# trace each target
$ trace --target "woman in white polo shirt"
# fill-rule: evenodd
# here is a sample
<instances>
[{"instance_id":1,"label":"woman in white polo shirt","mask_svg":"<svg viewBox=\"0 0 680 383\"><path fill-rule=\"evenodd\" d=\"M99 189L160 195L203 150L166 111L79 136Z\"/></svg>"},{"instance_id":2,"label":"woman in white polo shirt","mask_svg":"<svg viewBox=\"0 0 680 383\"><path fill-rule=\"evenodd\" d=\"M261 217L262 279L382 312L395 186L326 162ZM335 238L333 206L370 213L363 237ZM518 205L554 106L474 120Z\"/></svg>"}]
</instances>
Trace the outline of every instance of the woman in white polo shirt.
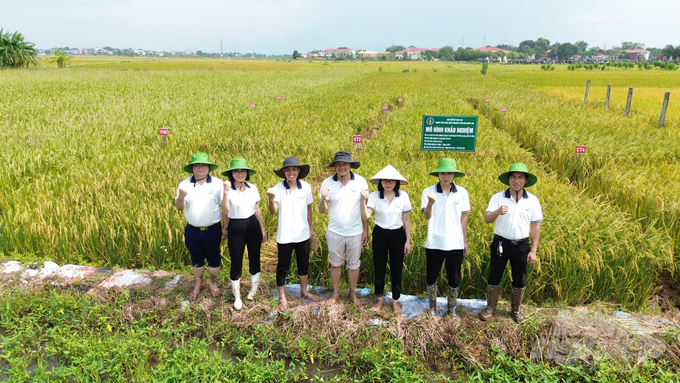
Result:
<instances>
[{"instance_id":1,"label":"woman in white polo shirt","mask_svg":"<svg viewBox=\"0 0 680 383\"><path fill-rule=\"evenodd\" d=\"M412 208L407 193L399 190L401 185L408 185L407 181L393 166L388 165L369 180L372 184L378 184L378 190L369 195L367 190L361 190L362 200L361 208L363 220L368 220L374 210L376 214L372 245L375 276L375 293L378 300L371 310L378 312L382 308L387 261L389 252L392 287L392 307L395 315L401 315L401 306L398 301L401 294L403 263L404 257L410 254L410 212Z\"/></svg>"},{"instance_id":2,"label":"woman in white polo shirt","mask_svg":"<svg viewBox=\"0 0 680 383\"><path fill-rule=\"evenodd\" d=\"M284 180L267 190L268 204L268 210L273 215L278 214L277 246L278 254L278 260L276 274L276 281L279 297L278 307L282 311L287 311L289 307L285 294L285 281L290 267L293 250L296 255L298 275L300 282L300 297L317 303L321 299L307 291L310 244L310 237L316 237L312 223L312 210L313 198L310 184L302 180L309 174L310 165L301 163L297 157L286 157L280 169L274 169L274 173Z\"/></svg>"},{"instance_id":3,"label":"woman in white polo shirt","mask_svg":"<svg viewBox=\"0 0 680 383\"><path fill-rule=\"evenodd\" d=\"M267 239L259 206L260 198L257 187L253 184L246 182L257 172L250 168L246 160L242 158L234 158L230 163L230 167L221 174L228 176L229 180L224 182L224 192L223 201L229 201L222 204L223 214L228 215L228 224L226 225L229 251L231 260L230 276L232 289L235 299L234 308L238 310L242 309L242 302L240 294L240 279L242 271L244 249L248 247L249 268L251 279L251 289L247 296L247 300L253 300L260 282L260 252L261 244L265 243Z\"/></svg>"},{"instance_id":4,"label":"woman in white polo shirt","mask_svg":"<svg viewBox=\"0 0 680 383\"><path fill-rule=\"evenodd\" d=\"M421 203L421 209L424 213L424 217L428 220L428 231L426 243L427 273L427 290L431 315L436 316L437 280L444 262L448 280L448 300L447 313L456 316L457 301L459 289L462 260L468 251L467 238L467 215L470 211L470 202L467 190L460 186L453 183L453 179L462 177L466 174L457 169L455 160L450 158L441 158L438 163L438 168L428 174L438 177L440 182L425 189L422 194Z\"/></svg>"}]
</instances>

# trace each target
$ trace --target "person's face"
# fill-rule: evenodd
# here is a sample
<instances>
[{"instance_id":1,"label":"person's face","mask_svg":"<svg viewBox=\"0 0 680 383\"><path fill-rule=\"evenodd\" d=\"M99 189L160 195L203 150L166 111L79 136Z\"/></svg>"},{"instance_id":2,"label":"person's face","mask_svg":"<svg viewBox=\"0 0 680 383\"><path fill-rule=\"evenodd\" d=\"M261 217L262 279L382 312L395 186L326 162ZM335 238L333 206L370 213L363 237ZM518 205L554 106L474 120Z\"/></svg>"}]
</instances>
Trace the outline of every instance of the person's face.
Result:
<instances>
[{"instance_id":1,"label":"person's face","mask_svg":"<svg viewBox=\"0 0 680 383\"><path fill-rule=\"evenodd\" d=\"M192 172L195 178L197 179L201 179L206 178L209 172L209 165L207 164L193 164L192 167Z\"/></svg>"},{"instance_id":2,"label":"person's face","mask_svg":"<svg viewBox=\"0 0 680 383\"><path fill-rule=\"evenodd\" d=\"M446 173L440 172L438 175L441 183L444 184L448 184L452 182L455 176L455 173L451 172L444 172Z\"/></svg>"},{"instance_id":3,"label":"person's face","mask_svg":"<svg viewBox=\"0 0 680 383\"><path fill-rule=\"evenodd\" d=\"M508 180L510 187L514 192L518 192L523 189L526 184L528 180L526 174L521 172L514 172L509 175Z\"/></svg>"},{"instance_id":4,"label":"person's face","mask_svg":"<svg viewBox=\"0 0 680 383\"><path fill-rule=\"evenodd\" d=\"M300 172L300 167L295 166L291 166L289 167L285 167L283 170L286 180L291 182L296 181L298 176Z\"/></svg>"},{"instance_id":5,"label":"person's face","mask_svg":"<svg viewBox=\"0 0 680 383\"><path fill-rule=\"evenodd\" d=\"M394 180L381 180L381 182L382 186L385 191L393 191L396 185L396 181Z\"/></svg>"},{"instance_id":6,"label":"person's face","mask_svg":"<svg viewBox=\"0 0 680 383\"><path fill-rule=\"evenodd\" d=\"M232 171L232 176L236 182L244 182L249 172L245 169L236 169Z\"/></svg>"},{"instance_id":7,"label":"person's face","mask_svg":"<svg viewBox=\"0 0 680 383\"><path fill-rule=\"evenodd\" d=\"M336 162L335 164L336 174L341 177L343 177L347 175L349 175L350 171L351 168L350 163L344 162Z\"/></svg>"}]
</instances>

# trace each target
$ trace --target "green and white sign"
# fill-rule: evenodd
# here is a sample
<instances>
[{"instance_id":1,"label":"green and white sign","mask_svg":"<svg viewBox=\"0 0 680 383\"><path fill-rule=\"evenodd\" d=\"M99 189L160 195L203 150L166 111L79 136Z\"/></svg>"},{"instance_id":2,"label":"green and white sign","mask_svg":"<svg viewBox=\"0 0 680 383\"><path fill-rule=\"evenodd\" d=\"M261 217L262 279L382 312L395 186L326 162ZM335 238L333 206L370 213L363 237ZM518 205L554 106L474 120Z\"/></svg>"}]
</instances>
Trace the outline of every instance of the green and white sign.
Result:
<instances>
[{"instance_id":1,"label":"green and white sign","mask_svg":"<svg viewBox=\"0 0 680 383\"><path fill-rule=\"evenodd\" d=\"M423 118L422 131L421 150L442 151L459 151L474 152L476 147L476 142L478 123L478 116L426 115Z\"/></svg>"}]
</instances>

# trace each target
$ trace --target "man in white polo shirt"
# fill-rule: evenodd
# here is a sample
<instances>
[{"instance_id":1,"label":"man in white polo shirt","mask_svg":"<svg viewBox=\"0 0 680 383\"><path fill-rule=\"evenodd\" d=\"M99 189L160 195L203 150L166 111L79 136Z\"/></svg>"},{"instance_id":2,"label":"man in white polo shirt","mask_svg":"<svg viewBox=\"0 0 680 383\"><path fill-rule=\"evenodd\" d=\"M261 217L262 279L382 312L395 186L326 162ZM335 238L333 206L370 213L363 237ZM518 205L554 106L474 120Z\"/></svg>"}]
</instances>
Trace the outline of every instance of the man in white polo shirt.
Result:
<instances>
[{"instance_id":1,"label":"man in white polo shirt","mask_svg":"<svg viewBox=\"0 0 680 383\"><path fill-rule=\"evenodd\" d=\"M439 178L440 182L425 189L422 194L421 207L425 217L428 221L428 231L426 243L427 275L426 282L431 316L436 317L437 280L444 263L448 278L447 307L447 313L456 316L457 301L459 289L462 261L468 250L467 240L468 220L467 216L471 209L468 191L459 185L454 184L453 180L466 175L457 169L456 160L449 158L441 158L438 163L438 168L428 174Z\"/></svg>"},{"instance_id":2,"label":"man in white polo shirt","mask_svg":"<svg viewBox=\"0 0 680 383\"><path fill-rule=\"evenodd\" d=\"M353 161L349 152L339 150L334 156L333 161L325 166L335 168L336 174L324 180L321 186L318 206L319 212L323 214L329 211L329 221L326 235L329 253L330 271L333 288L333 295L325 302L329 305L333 305L339 297L339 286L341 275L341 266L345 262L348 270L349 282L349 299L361 309L362 304L356 293L356 287L359 275L361 247L368 243L368 220L363 220L361 214L361 190L368 190L367 182L362 176L352 173L350 169L357 169L361 166L359 161Z\"/></svg>"},{"instance_id":3,"label":"man in white polo shirt","mask_svg":"<svg viewBox=\"0 0 680 383\"><path fill-rule=\"evenodd\" d=\"M194 153L191 158L191 162L183 168L185 172L194 174L179 184L174 204L178 211L183 211L187 222L184 233L186 247L190 253L195 281L195 287L189 296L190 301L196 299L205 286L204 278L205 260L208 262L210 280L209 287L211 293L215 298L221 294L217 284L221 263L220 243L222 239L226 238L226 230L221 227L220 221L225 218L223 222L227 222L226 217L222 217L221 209L223 190L223 182L219 179L210 176L209 172L215 170L218 166L210 162L206 153Z\"/></svg>"},{"instance_id":4,"label":"man in white polo shirt","mask_svg":"<svg viewBox=\"0 0 680 383\"><path fill-rule=\"evenodd\" d=\"M310 237L316 238L312 223L312 211L313 199L311 186L303 180L309 173L310 165L301 163L297 157L287 157L280 168L274 169L274 173L284 180L267 190L269 212L274 215L278 213L277 247L278 253L278 260L276 274L276 282L279 295L279 301L278 306L281 311L287 311L289 307L285 294L285 281L290 267L293 250L296 255L298 274L300 281L300 297L316 302L320 300L318 296L309 293L307 289L310 245Z\"/></svg>"},{"instance_id":5,"label":"man in white polo shirt","mask_svg":"<svg viewBox=\"0 0 680 383\"><path fill-rule=\"evenodd\" d=\"M492 196L484 217L485 223L491 223L495 221L494 236L491 246L491 262L487 289L488 293L487 304L487 310L480 312L479 318L483 320L488 320L494 315L499 296L501 278L509 259L512 273L511 301L511 314L514 321L520 324L524 322L524 317L519 311L525 288L526 266L535 262L540 233L540 224L543 219L542 209L537 197L527 192L524 188L534 185L537 181L537 177L529 172L527 166L523 163L513 163L507 172L500 175L498 179L509 188Z\"/></svg>"}]
</instances>

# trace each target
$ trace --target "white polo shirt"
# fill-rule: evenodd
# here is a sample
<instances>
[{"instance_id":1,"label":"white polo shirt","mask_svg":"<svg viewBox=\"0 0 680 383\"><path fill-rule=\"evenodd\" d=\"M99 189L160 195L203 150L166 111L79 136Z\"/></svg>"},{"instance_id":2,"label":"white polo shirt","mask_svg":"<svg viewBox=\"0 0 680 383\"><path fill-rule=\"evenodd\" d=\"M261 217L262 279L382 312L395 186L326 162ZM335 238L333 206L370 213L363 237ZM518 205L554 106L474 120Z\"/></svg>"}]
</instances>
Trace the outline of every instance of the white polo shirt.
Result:
<instances>
[{"instance_id":1,"label":"white polo shirt","mask_svg":"<svg viewBox=\"0 0 680 383\"><path fill-rule=\"evenodd\" d=\"M524 190L523 197L516 203L510 194L510 188L493 195L486 210L487 213L495 211L503 205L507 205L509 209L507 213L496 218L494 229L494 233L509 240L518 240L528 238L530 234L530 224L541 222L543 218L540 202L536 196Z\"/></svg>"},{"instance_id":2,"label":"white polo shirt","mask_svg":"<svg viewBox=\"0 0 680 383\"><path fill-rule=\"evenodd\" d=\"M223 192L223 181L215 177L208 176L203 185L196 182L194 176L192 176L180 182L177 189L175 200L179 197L179 189L183 188L189 192L185 198L186 205L184 211L185 218L190 225L198 227L207 227L221 221L221 208Z\"/></svg>"},{"instance_id":3,"label":"white polo shirt","mask_svg":"<svg viewBox=\"0 0 680 383\"><path fill-rule=\"evenodd\" d=\"M435 194L436 200L432 208L432 216L428 223L428 232L425 247L429 249L443 250L447 251L464 249L465 241L462 228L461 221L462 214L467 214L471 211L468 191L462 187L454 184L450 193L447 196L443 191L439 183L425 189L422 194L421 203L421 210L424 211L428 203L428 196L431 192Z\"/></svg>"},{"instance_id":4,"label":"white polo shirt","mask_svg":"<svg viewBox=\"0 0 680 383\"><path fill-rule=\"evenodd\" d=\"M308 221L308 206L313 205L313 199L311 186L306 182L298 180L297 189L291 189L285 180L278 183L273 187L275 195L274 201L278 206L278 228L276 242L282 244L302 242L310 238L310 233Z\"/></svg>"},{"instance_id":5,"label":"white polo shirt","mask_svg":"<svg viewBox=\"0 0 680 383\"><path fill-rule=\"evenodd\" d=\"M231 219L243 219L251 217L255 212L256 207L261 199L256 186L246 182L246 188L244 192L241 192L232 185L231 189L228 193L228 199L230 206L230 210L228 216Z\"/></svg>"},{"instance_id":6,"label":"white polo shirt","mask_svg":"<svg viewBox=\"0 0 680 383\"><path fill-rule=\"evenodd\" d=\"M331 231L342 236L354 236L363 233L363 223L362 223L360 202L361 196L360 191L369 189L366 180L361 176L350 172L350 181L344 186L337 178L337 174L322 181L321 189L329 188L329 195L327 201L329 205L329 221L327 230Z\"/></svg>"},{"instance_id":7,"label":"white polo shirt","mask_svg":"<svg viewBox=\"0 0 680 383\"><path fill-rule=\"evenodd\" d=\"M375 211L375 219L374 224L384 229L391 230L397 229L403 227L402 214L405 213L409 213L412 209L412 207L408 196L406 192L400 190L396 192L399 195L395 195L391 203L386 198L380 198L381 191L376 191L368 195L367 208Z\"/></svg>"}]
</instances>

